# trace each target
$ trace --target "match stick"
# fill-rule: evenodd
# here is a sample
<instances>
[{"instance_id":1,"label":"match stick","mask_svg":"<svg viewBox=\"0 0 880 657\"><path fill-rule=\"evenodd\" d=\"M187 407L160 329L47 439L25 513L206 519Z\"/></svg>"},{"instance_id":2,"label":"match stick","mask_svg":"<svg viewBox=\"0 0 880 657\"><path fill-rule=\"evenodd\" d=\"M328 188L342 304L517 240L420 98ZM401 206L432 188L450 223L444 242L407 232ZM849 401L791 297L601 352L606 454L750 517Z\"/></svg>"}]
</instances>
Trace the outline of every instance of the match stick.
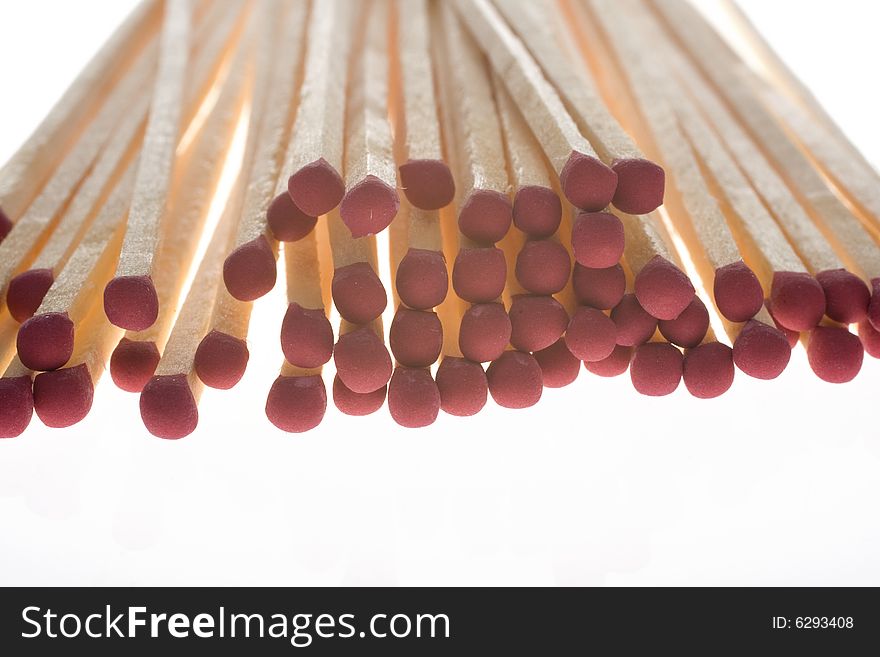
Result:
<instances>
[{"instance_id":1,"label":"match stick","mask_svg":"<svg viewBox=\"0 0 880 657\"><path fill-rule=\"evenodd\" d=\"M596 83L586 68L573 66L575 47L558 7L520 0L496 0L495 5L539 64L577 124L601 158L617 175L617 184L612 203L621 211L631 214L647 214L662 204L665 184L665 175L662 167L647 159L608 109L598 92Z\"/></svg>"},{"instance_id":2,"label":"match stick","mask_svg":"<svg viewBox=\"0 0 880 657\"><path fill-rule=\"evenodd\" d=\"M503 76L506 87L523 112L525 120L540 143L560 182L563 194L574 206L591 211L598 211L608 206L614 195L617 184L617 174L600 160L588 140L583 136L553 87L545 78L538 65L489 0L455 1L459 17L482 48L496 73Z\"/></svg>"},{"instance_id":3,"label":"match stick","mask_svg":"<svg viewBox=\"0 0 880 657\"><path fill-rule=\"evenodd\" d=\"M5 311L0 311L0 371L6 368L16 355L15 338L18 326L14 319Z\"/></svg>"},{"instance_id":4,"label":"match stick","mask_svg":"<svg viewBox=\"0 0 880 657\"><path fill-rule=\"evenodd\" d=\"M441 219L437 210L426 210L411 206L407 199L401 199L401 208L391 227L391 241L392 249L397 248L401 259L397 262L394 277L394 289L403 304L415 310L428 310L441 305L448 294L449 276L443 251L443 238L441 232Z\"/></svg>"},{"instance_id":5,"label":"match stick","mask_svg":"<svg viewBox=\"0 0 880 657\"><path fill-rule=\"evenodd\" d=\"M28 426L32 418L34 408L33 395L33 371L25 367L18 358L14 358L5 371L0 379L0 439L13 438L21 435Z\"/></svg>"},{"instance_id":6,"label":"match stick","mask_svg":"<svg viewBox=\"0 0 880 657\"><path fill-rule=\"evenodd\" d=\"M397 46L392 52L392 94L396 101L392 106L396 115L395 128L395 144L400 148L399 171L402 190L411 205L422 210L436 210L451 203L455 194L455 185L452 174L444 158L430 50L431 33L426 0L396 0L392 21L393 31L392 43Z\"/></svg>"}]
</instances>

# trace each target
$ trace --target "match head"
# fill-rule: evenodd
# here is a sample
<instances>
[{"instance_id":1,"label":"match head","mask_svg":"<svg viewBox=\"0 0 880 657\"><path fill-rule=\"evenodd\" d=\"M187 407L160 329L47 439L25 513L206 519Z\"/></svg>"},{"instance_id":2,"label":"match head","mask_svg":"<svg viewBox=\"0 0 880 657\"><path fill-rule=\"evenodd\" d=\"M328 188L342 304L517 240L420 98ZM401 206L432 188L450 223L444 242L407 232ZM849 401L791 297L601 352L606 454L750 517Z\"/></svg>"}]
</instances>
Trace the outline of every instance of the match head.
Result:
<instances>
[{"instance_id":1,"label":"match head","mask_svg":"<svg viewBox=\"0 0 880 657\"><path fill-rule=\"evenodd\" d=\"M764 293L756 274L741 260L716 269L713 290L714 297L719 311L724 317L733 322L743 322L747 321L760 311L764 303Z\"/></svg>"},{"instance_id":2,"label":"match head","mask_svg":"<svg viewBox=\"0 0 880 657\"><path fill-rule=\"evenodd\" d=\"M757 320L749 320L742 329L733 346L733 359L737 367L747 375L757 379L769 380L778 377L788 364L791 354L791 348L785 335L778 329Z\"/></svg>"},{"instance_id":3,"label":"match head","mask_svg":"<svg viewBox=\"0 0 880 657\"><path fill-rule=\"evenodd\" d=\"M825 298L825 314L834 321L846 324L860 323L867 315L869 305L871 301L871 291L861 278L843 269L823 271L817 274L816 279L823 289Z\"/></svg>"},{"instance_id":4,"label":"match head","mask_svg":"<svg viewBox=\"0 0 880 657\"><path fill-rule=\"evenodd\" d=\"M179 439L189 435L196 429L199 417L197 403L184 373L175 375L157 376L152 377L141 393L139 405L142 419L147 430L154 436L164 439Z\"/></svg>"},{"instance_id":5,"label":"match head","mask_svg":"<svg viewBox=\"0 0 880 657\"><path fill-rule=\"evenodd\" d=\"M671 320L663 320L658 322L658 327L662 335L670 342L682 348L693 348L700 344L707 332L710 322L709 314L703 302L697 295L679 316Z\"/></svg>"},{"instance_id":6,"label":"match head","mask_svg":"<svg viewBox=\"0 0 880 657\"><path fill-rule=\"evenodd\" d=\"M399 170L401 186L409 202L415 207L426 210L436 210L446 206L454 200L455 188L453 176L447 164L441 160L429 159L411 159L400 165Z\"/></svg>"},{"instance_id":7,"label":"match head","mask_svg":"<svg viewBox=\"0 0 880 657\"><path fill-rule=\"evenodd\" d=\"M235 298L241 301L253 301L265 295L274 287L277 277L276 257L265 236L260 236L238 247L226 258L223 268L223 276L225 285L229 293Z\"/></svg>"},{"instance_id":8,"label":"match head","mask_svg":"<svg viewBox=\"0 0 880 657\"><path fill-rule=\"evenodd\" d=\"M345 192L344 182L340 174L323 157L306 165L289 177L288 182L288 191L293 202L308 216L318 217L327 213L334 209L341 201Z\"/></svg>"},{"instance_id":9,"label":"match head","mask_svg":"<svg viewBox=\"0 0 880 657\"><path fill-rule=\"evenodd\" d=\"M550 296L517 295L513 297L509 312L511 327L510 344L518 350L532 352L547 348L559 340L565 331L569 321L568 315L565 309L557 300Z\"/></svg>"},{"instance_id":10,"label":"match head","mask_svg":"<svg viewBox=\"0 0 880 657\"><path fill-rule=\"evenodd\" d=\"M356 393L368 393L373 392L386 385L392 373L392 365L391 358L386 347L370 326L364 326L340 337L334 349L334 361L340 378L347 388Z\"/></svg>"},{"instance_id":11,"label":"match head","mask_svg":"<svg viewBox=\"0 0 880 657\"><path fill-rule=\"evenodd\" d=\"M436 374L436 381L441 401L441 409L446 413L454 416L465 417L472 416L479 412L485 405L488 395L488 383L485 372L480 364L463 358L445 356L438 367Z\"/></svg>"},{"instance_id":12,"label":"match head","mask_svg":"<svg viewBox=\"0 0 880 657\"><path fill-rule=\"evenodd\" d=\"M0 241L1 243L12 229L13 224L5 212L0 207Z\"/></svg>"},{"instance_id":13,"label":"match head","mask_svg":"<svg viewBox=\"0 0 880 657\"><path fill-rule=\"evenodd\" d=\"M880 278L875 278L871 280L872 290L871 300L868 307L867 317L872 326L877 330L880 330Z\"/></svg>"},{"instance_id":14,"label":"match head","mask_svg":"<svg viewBox=\"0 0 880 657\"><path fill-rule=\"evenodd\" d=\"M392 353L399 364L411 368L423 368L430 367L439 357L443 342L443 326L436 312L413 310L400 305L394 317L389 330L389 342Z\"/></svg>"},{"instance_id":15,"label":"match head","mask_svg":"<svg viewBox=\"0 0 880 657\"><path fill-rule=\"evenodd\" d=\"M690 394L697 398L708 399L717 397L728 391L733 382L735 372L732 349L726 345L713 341L686 350L684 354L682 376L685 385Z\"/></svg>"},{"instance_id":16,"label":"match head","mask_svg":"<svg viewBox=\"0 0 880 657\"><path fill-rule=\"evenodd\" d=\"M873 328L873 327L867 319L863 319L858 326L858 334L866 353L873 358L880 358L880 332Z\"/></svg>"},{"instance_id":17,"label":"match head","mask_svg":"<svg viewBox=\"0 0 880 657\"><path fill-rule=\"evenodd\" d=\"M7 289L6 303L11 315L16 321L23 323L37 312L46 294L54 282L54 277L51 269L33 269L21 273L12 278Z\"/></svg>"},{"instance_id":18,"label":"match head","mask_svg":"<svg viewBox=\"0 0 880 657\"><path fill-rule=\"evenodd\" d=\"M29 424L32 418L34 408L33 393L33 384L30 376L21 376L19 377L0 378L0 439L17 437L22 434Z\"/></svg>"},{"instance_id":19,"label":"match head","mask_svg":"<svg viewBox=\"0 0 880 657\"><path fill-rule=\"evenodd\" d=\"M397 269L395 283L400 301L408 307L419 310L427 310L441 305L447 296L449 280L445 257L441 252L429 250L410 248L400 262Z\"/></svg>"},{"instance_id":20,"label":"match head","mask_svg":"<svg viewBox=\"0 0 880 657\"><path fill-rule=\"evenodd\" d=\"M493 243L501 241L508 231L512 222L512 206L508 197L502 193L488 190L475 190L467 198L459 211L458 224L460 231L467 237L477 242L484 243Z\"/></svg>"},{"instance_id":21,"label":"match head","mask_svg":"<svg viewBox=\"0 0 880 657\"><path fill-rule=\"evenodd\" d=\"M812 370L822 380L831 383L845 383L851 381L859 372L862 365L864 352L861 341L844 327L830 326L817 326L810 332L807 348L808 361Z\"/></svg>"},{"instance_id":22,"label":"match head","mask_svg":"<svg viewBox=\"0 0 880 657\"><path fill-rule=\"evenodd\" d=\"M527 241L517 255L515 266L516 278L525 289L534 294L547 295L555 294L563 289L568 282L572 269L572 264L568 251L557 241L540 239Z\"/></svg>"},{"instance_id":23,"label":"match head","mask_svg":"<svg viewBox=\"0 0 880 657\"><path fill-rule=\"evenodd\" d=\"M616 343L621 346L633 347L647 342L657 329L658 320L642 308L634 294L625 294L621 301L611 312L610 317L616 328Z\"/></svg>"},{"instance_id":24,"label":"match head","mask_svg":"<svg viewBox=\"0 0 880 657\"><path fill-rule=\"evenodd\" d=\"M576 151L571 154L563 167L560 176L560 181L563 193L568 200L576 207L593 212L601 210L609 205L614 197L618 181L618 176L616 172L596 158Z\"/></svg>"},{"instance_id":25,"label":"match head","mask_svg":"<svg viewBox=\"0 0 880 657\"><path fill-rule=\"evenodd\" d=\"M158 317L158 296L152 280L149 276L124 276L113 278L105 287L103 300L105 313L109 321L116 326L130 331L141 331L151 327Z\"/></svg>"},{"instance_id":26,"label":"match head","mask_svg":"<svg viewBox=\"0 0 880 657\"><path fill-rule=\"evenodd\" d=\"M387 228L398 212L400 203L397 190L375 176L369 175L353 186L343 197L340 207L340 216L343 222L350 230L352 237L357 238L376 234Z\"/></svg>"},{"instance_id":27,"label":"match head","mask_svg":"<svg viewBox=\"0 0 880 657\"><path fill-rule=\"evenodd\" d=\"M632 358L633 348L617 345L609 356L599 361L589 362L585 361L583 364L585 369L595 375L607 378L619 376L628 370Z\"/></svg>"},{"instance_id":28,"label":"match head","mask_svg":"<svg viewBox=\"0 0 880 657\"><path fill-rule=\"evenodd\" d=\"M227 390L232 388L240 381L244 374L249 360L249 352L246 341L228 334L213 329L201 341L197 349L194 359L194 368L199 378L206 386L216 389Z\"/></svg>"},{"instance_id":29,"label":"match head","mask_svg":"<svg viewBox=\"0 0 880 657\"><path fill-rule=\"evenodd\" d=\"M293 301L289 305L283 320L280 335L281 347L287 361L293 365L303 368L317 368L329 361L332 355L334 342L333 329L323 309L310 309L304 308Z\"/></svg>"},{"instance_id":30,"label":"match head","mask_svg":"<svg viewBox=\"0 0 880 657\"><path fill-rule=\"evenodd\" d=\"M399 425L406 428L421 428L431 425L436 421L441 405L441 399L438 387L431 375L430 370L421 368L396 367L388 386L388 406L392 419Z\"/></svg>"},{"instance_id":31,"label":"match head","mask_svg":"<svg viewBox=\"0 0 880 657\"><path fill-rule=\"evenodd\" d=\"M616 344L617 336L617 330L613 321L601 311L583 305L577 309L569 322L566 332L565 338L567 346L571 353L580 360L591 362L602 360L612 353Z\"/></svg>"},{"instance_id":32,"label":"match head","mask_svg":"<svg viewBox=\"0 0 880 657\"><path fill-rule=\"evenodd\" d=\"M286 242L293 242L302 239L312 232L317 222L317 218L306 214L295 204L287 192L281 192L272 202L267 211L267 223L274 237L278 240Z\"/></svg>"},{"instance_id":33,"label":"match head","mask_svg":"<svg viewBox=\"0 0 880 657\"><path fill-rule=\"evenodd\" d=\"M332 392L334 404L341 413L351 416L366 416L374 413L383 406L386 396L387 386L384 385L371 393L356 393L348 389L337 374L334 379Z\"/></svg>"},{"instance_id":34,"label":"match head","mask_svg":"<svg viewBox=\"0 0 880 657\"><path fill-rule=\"evenodd\" d=\"M503 304L499 303L473 304L462 316L459 332L459 347L464 357L477 363L490 361L500 356L510 341L512 332L512 324Z\"/></svg>"},{"instance_id":35,"label":"match head","mask_svg":"<svg viewBox=\"0 0 880 657\"><path fill-rule=\"evenodd\" d=\"M682 378L683 360L682 353L671 344L663 342L655 342L641 345L635 348L630 365L630 374L633 385L638 393L648 396L667 396L676 390Z\"/></svg>"},{"instance_id":36,"label":"match head","mask_svg":"<svg viewBox=\"0 0 880 657\"><path fill-rule=\"evenodd\" d=\"M502 293L505 286L507 269L503 251L496 247L460 248L454 263L452 275L452 282L454 290L463 300L473 303L488 303L498 298Z\"/></svg>"},{"instance_id":37,"label":"match head","mask_svg":"<svg viewBox=\"0 0 880 657\"><path fill-rule=\"evenodd\" d=\"M88 368L84 363L73 367L38 374L34 379L33 390L34 409L42 422L49 428L66 428L83 420L88 414L92 406L94 391L94 387Z\"/></svg>"},{"instance_id":38,"label":"match head","mask_svg":"<svg viewBox=\"0 0 880 657\"><path fill-rule=\"evenodd\" d=\"M73 354L75 329L74 324L65 313L47 313L32 317L24 322L18 331L16 343L19 358L24 366L35 371L46 371L59 369L65 365Z\"/></svg>"},{"instance_id":39,"label":"match head","mask_svg":"<svg viewBox=\"0 0 880 657\"><path fill-rule=\"evenodd\" d=\"M609 212L580 212L574 220L571 231L571 241L573 253L576 261L585 267L599 269L611 267L618 263L624 251L625 238L623 225L619 218Z\"/></svg>"},{"instance_id":40,"label":"match head","mask_svg":"<svg viewBox=\"0 0 880 657\"><path fill-rule=\"evenodd\" d=\"M783 271L774 273L770 294L770 306L773 310L773 318L785 327L797 331L806 331L817 325L826 311L826 296L819 281L806 272L791 272ZM867 288L862 284L865 289L867 298Z\"/></svg>"},{"instance_id":41,"label":"match head","mask_svg":"<svg viewBox=\"0 0 880 657\"><path fill-rule=\"evenodd\" d=\"M387 293L381 280L370 264L366 262L359 262L336 269L334 273L331 286L332 298L340 315L345 319L354 324L366 324L380 316L387 306Z\"/></svg>"},{"instance_id":42,"label":"match head","mask_svg":"<svg viewBox=\"0 0 880 657\"><path fill-rule=\"evenodd\" d=\"M613 308L621 301L626 290L626 278L622 265L616 264L611 267L599 269L588 268L575 262L572 274L572 284L574 293L580 304L604 310Z\"/></svg>"},{"instance_id":43,"label":"match head","mask_svg":"<svg viewBox=\"0 0 880 657\"><path fill-rule=\"evenodd\" d=\"M625 158L612 161L611 169L617 174L617 186L612 202L615 207L628 214L638 215L650 213L663 203L665 184L665 173L663 168L657 164L649 160L641 158Z\"/></svg>"},{"instance_id":44,"label":"match head","mask_svg":"<svg viewBox=\"0 0 880 657\"><path fill-rule=\"evenodd\" d=\"M113 382L123 391L135 393L140 393L153 376L160 360L160 355L156 344L151 341L134 341L123 337L112 353L110 361L110 372Z\"/></svg>"},{"instance_id":45,"label":"match head","mask_svg":"<svg viewBox=\"0 0 880 657\"><path fill-rule=\"evenodd\" d=\"M320 374L309 376L279 376L274 382L269 392L265 408L266 416L272 424L283 431L291 433L302 433L317 427L321 422L326 412L327 400L326 388Z\"/></svg>"},{"instance_id":46,"label":"match head","mask_svg":"<svg viewBox=\"0 0 880 657\"><path fill-rule=\"evenodd\" d=\"M518 189L515 195L513 205L513 223L520 230L531 237L540 239L552 236L556 231L561 223L562 209L561 201L553 189L541 186L525 186Z\"/></svg>"},{"instance_id":47,"label":"match head","mask_svg":"<svg viewBox=\"0 0 880 657\"><path fill-rule=\"evenodd\" d=\"M691 302L695 294L695 289L688 276L675 265L662 256L656 255L635 275L634 290L637 298L644 309L659 320L669 320L677 318Z\"/></svg>"},{"instance_id":48,"label":"match head","mask_svg":"<svg viewBox=\"0 0 880 657\"><path fill-rule=\"evenodd\" d=\"M579 375L581 362L569 351L564 339L561 338L545 349L533 352L533 356L541 368L544 388L561 388L573 383Z\"/></svg>"},{"instance_id":49,"label":"match head","mask_svg":"<svg viewBox=\"0 0 880 657\"><path fill-rule=\"evenodd\" d=\"M772 308L768 300L765 300L765 307L773 320L775 328L782 332L792 349L798 344L800 338L800 334L799 332L784 326L774 317Z\"/></svg>"},{"instance_id":50,"label":"match head","mask_svg":"<svg viewBox=\"0 0 880 657\"><path fill-rule=\"evenodd\" d=\"M517 351L505 351L500 357L492 362L487 369L486 374L490 393L497 404L505 408L518 409L534 406L540 400L543 390L543 377L541 367L531 354Z\"/></svg>"}]
</instances>

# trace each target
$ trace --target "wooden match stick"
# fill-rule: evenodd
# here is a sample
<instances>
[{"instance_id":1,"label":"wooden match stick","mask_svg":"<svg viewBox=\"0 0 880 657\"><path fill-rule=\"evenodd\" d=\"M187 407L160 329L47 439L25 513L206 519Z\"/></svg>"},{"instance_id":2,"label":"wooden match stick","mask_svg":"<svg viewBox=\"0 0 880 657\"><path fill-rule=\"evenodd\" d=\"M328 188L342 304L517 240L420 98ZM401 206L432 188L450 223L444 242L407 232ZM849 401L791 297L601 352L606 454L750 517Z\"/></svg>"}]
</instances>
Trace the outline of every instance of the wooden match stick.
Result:
<instances>
[{"instance_id":1,"label":"wooden match stick","mask_svg":"<svg viewBox=\"0 0 880 657\"><path fill-rule=\"evenodd\" d=\"M5 368L16 354L15 341L16 333L18 329L18 324L6 311L0 310L0 369Z\"/></svg>"},{"instance_id":2,"label":"wooden match stick","mask_svg":"<svg viewBox=\"0 0 880 657\"><path fill-rule=\"evenodd\" d=\"M392 21L392 43L397 47L392 49L392 96L396 99L391 108L395 114L395 145L399 147L398 165L402 190L412 206L424 210L436 210L451 203L455 194L455 185L452 174L445 160L435 92L430 47L431 32L426 0L396 0Z\"/></svg>"},{"instance_id":3,"label":"wooden match stick","mask_svg":"<svg viewBox=\"0 0 880 657\"><path fill-rule=\"evenodd\" d=\"M30 423L33 413L33 371L23 366L18 358L14 358L0 378L0 439L17 437L22 434Z\"/></svg>"},{"instance_id":4,"label":"wooden match stick","mask_svg":"<svg viewBox=\"0 0 880 657\"><path fill-rule=\"evenodd\" d=\"M496 73L502 76L509 92L524 113L525 120L538 140L560 181L563 193L574 206L591 211L601 211L612 201L617 185L617 174L600 160L592 146L582 134L553 87L545 78L538 65L489 0L455 1L458 16L485 53Z\"/></svg>"},{"instance_id":5,"label":"wooden match stick","mask_svg":"<svg viewBox=\"0 0 880 657\"><path fill-rule=\"evenodd\" d=\"M440 216L438 210L425 210L412 206L407 199L402 199L400 211L391 226L391 243L393 268L394 290L403 304L417 310L428 310L441 305L447 296L449 279L444 255Z\"/></svg>"}]
</instances>

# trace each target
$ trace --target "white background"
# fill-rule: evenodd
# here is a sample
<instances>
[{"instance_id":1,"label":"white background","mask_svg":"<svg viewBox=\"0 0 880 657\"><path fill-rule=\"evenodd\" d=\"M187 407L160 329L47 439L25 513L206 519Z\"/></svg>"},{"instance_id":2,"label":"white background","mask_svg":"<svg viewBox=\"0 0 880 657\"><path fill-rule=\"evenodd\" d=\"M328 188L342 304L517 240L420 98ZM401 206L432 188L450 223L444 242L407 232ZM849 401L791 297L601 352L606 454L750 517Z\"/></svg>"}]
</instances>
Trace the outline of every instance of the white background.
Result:
<instances>
[{"instance_id":1,"label":"white background","mask_svg":"<svg viewBox=\"0 0 880 657\"><path fill-rule=\"evenodd\" d=\"M135 396L117 391L107 377L101 384L90 418L75 428L50 432L36 420L22 438L0 442L0 585L52 584L281 585L377 584L428 585L879 584L880 431L876 420L880 363L868 359L854 383L837 387L815 379L799 346L786 373L771 383L738 377L730 393L714 401L693 400L682 387L670 397L652 400L635 394L627 377L606 381L583 372L574 386L547 392L537 407L514 413L490 405L477 417L459 420L442 415L435 425L419 432L399 429L383 410L370 418L346 418L330 408L323 426L304 436L291 436L274 429L263 416L264 398L281 362L276 333L285 306L280 288L257 304L251 340L251 366L243 383L231 393L205 392L198 432L176 443L153 439L141 426ZM880 162L877 12L874 3L846 0L789 3L749 0L743 6L874 163ZM0 2L0 162L16 148L133 3L119 0Z\"/></svg>"}]
</instances>

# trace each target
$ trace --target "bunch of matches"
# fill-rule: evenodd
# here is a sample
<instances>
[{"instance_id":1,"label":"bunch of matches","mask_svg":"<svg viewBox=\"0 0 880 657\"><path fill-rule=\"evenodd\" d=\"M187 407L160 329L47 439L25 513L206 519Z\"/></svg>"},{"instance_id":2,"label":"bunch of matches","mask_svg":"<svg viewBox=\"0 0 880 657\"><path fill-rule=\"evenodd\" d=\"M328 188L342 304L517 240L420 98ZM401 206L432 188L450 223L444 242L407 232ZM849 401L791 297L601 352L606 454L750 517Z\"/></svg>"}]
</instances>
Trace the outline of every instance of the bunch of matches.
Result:
<instances>
[{"instance_id":1,"label":"bunch of matches","mask_svg":"<svg viewBox=\"0 0 880 657\"><path fill-rule=\"evenodd\" d=\"M278 378L266 383L265 418L280 430L296 434L317 428L329 411L360 417L386 409L392 421L408 429L429 426L441 415L472 416L491 403L514 410L535 406L546 390L580 383L627 375L640 395L687 394L705 400L729 392L736 376L775 380L802 346L814 375L829 383L847 383L859 373L865 353L880 359L880 176L733 3L724 3L732 40L683 0L230 0L142 0L0 172L0 438L18 437L36 417L49 428L74 426L89 414L100 377L139 398L131 412L159 439L180 439L196 431L204 388L235 392L250 363L248 338L254 304L276 303L273 287L284 285L287 305L277 335Z\"/></svg>"}]
</instances>

